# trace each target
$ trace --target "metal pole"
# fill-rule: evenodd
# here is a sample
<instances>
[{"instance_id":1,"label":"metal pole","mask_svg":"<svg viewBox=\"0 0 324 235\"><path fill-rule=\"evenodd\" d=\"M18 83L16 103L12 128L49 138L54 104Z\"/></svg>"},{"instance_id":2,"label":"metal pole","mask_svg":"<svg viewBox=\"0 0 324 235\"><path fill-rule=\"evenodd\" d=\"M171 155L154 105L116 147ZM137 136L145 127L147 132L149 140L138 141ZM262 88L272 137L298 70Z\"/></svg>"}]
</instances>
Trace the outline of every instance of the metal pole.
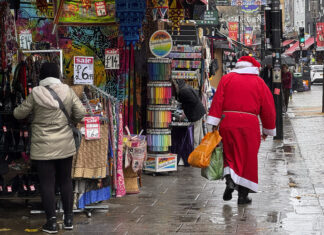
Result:
<instances>
[{"instance_id":1,"label":"metal pole","mask_svg":"<svg viewBox=\"0 0 324 235\"><path fill-rule=\"evenodd\" d=\"M265 7L263 4L261 7L261 13L260 11L261 17L261 61L263 61L265 57L265 29L264 31L265 25L265 18L264 20L265 14L264 9L265 11Z\"/></svg>"},{"instance_id":2,"label":"metal pole","mask_svg":"<svg viewBox=\"0 0 324 235\"><path fill-rule=\"evenodd\" d=\"M273 56L273 74L274 98L276 110L276 125L277 135L273 138L281 140L283 139L283 129L282 106L282 93L281 68L281 28L280 5L280 0L273 0L271 5L272 25L272 30L271 28L273 38L272 42Z\"/></svg>"}]
</instances>

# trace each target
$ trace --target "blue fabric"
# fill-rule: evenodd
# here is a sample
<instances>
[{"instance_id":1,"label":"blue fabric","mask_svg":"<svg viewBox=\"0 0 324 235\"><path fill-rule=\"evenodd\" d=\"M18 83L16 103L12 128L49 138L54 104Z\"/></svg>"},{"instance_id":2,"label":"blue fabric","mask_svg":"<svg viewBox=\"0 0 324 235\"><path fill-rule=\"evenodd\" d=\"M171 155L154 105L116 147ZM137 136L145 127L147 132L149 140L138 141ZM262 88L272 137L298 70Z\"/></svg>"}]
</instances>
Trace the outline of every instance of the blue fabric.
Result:
<instances>
[{"instance_id":1,"label":"blue fabric","mask_svg":"<svg viewBox=\"0 0 324 235\"><path fill-rule=\"evenodd\" d=\"M79 200L78 204L78 208L82 209L85 208L86 205L89 205L93 203L102 201L107 200L111 197L111 193L109 185L108 187L103 188L98 190L94 190L84 193Z\"/></svg>"}]
</instances>

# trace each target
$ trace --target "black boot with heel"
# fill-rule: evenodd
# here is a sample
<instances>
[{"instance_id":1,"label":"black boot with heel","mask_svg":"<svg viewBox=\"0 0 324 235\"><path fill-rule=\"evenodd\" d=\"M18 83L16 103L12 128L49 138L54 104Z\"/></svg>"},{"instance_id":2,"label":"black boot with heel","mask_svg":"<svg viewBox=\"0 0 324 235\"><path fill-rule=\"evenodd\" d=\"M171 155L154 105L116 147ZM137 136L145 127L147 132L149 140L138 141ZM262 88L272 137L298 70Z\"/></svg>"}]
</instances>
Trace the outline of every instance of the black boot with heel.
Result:
<instances>
[{"instance_id":1,"label":"black boot with heel","mask_svg":"<svg viewBox=\"0 0 324 235\"><path fill-rule=\"evenodd\" d=\"M73 213L69 214L64 214L64 221L63 228L66 230L72 230L73 228Z\"/></svg>"},{"instance_id":2,"label":"black boot with heel","mask_svg":"<svg viewBox=\"0 0 324 235\"><path fill-rule=\"evenodd\" d=\"M252 199L248 197L249 191L249 189L245 187L241 186L239 186L238 193L238 204L242 205L245 204L250 204L252 201Z\"/></svg>"},{"instance_id":3,"label":"black boot with heel","mask_svg":"<svg viewBox=\"0 0 324 235\"><path fill-rule=\"evenodd\" d=\"M230 175L226 175L225 177L226 181L226 188L223 195L223 199L224 201L228 201L232 199L232 194L235 188L235 184L232 179Z\"/></svg>"}]
</instances>

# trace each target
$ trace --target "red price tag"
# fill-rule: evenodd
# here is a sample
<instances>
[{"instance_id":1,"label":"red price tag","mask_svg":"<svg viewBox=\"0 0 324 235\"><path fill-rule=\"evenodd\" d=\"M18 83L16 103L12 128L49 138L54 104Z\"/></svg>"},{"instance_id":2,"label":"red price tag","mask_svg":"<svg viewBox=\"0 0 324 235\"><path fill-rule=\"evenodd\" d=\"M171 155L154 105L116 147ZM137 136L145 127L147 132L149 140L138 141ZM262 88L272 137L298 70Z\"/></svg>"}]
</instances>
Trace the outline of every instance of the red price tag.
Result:
<instances>
[{"instance_id":1,"label":"red price tag","mask_svg":"<svg viewBox=\"0 0 324 235\"><path fill-rule=\"evenodd\" d=\"M28 131L24 131L24 137L27 138L28 136Z\"/></svg>"},{"instance_id":2,"label":"red price tag","mask_svg":"<svg viewBox=\"0 0 324 235\"><path fill-rule=\"evenodd\" d=\"M3 126L3 131L6 132L7 132L7 130L6 126Z\"/></svg>"},{"instance_id":3,"label":"red price tag","mask_svg":"<svg viewBox=\"0 0 324 235\"><path fill-rule=\"evenodd\" d=\"M29 88L29 94L32 93L32 88Z\"/></svg>"},{"instance_id":4,"label":"red price tag","mask_svg":"<svg viewBox=\"0 0 324 235\"><path fill-rule=\"evenodd\" d=\"M26 185L23 185L24 190L27 191L28 190Z\"/></svg>"},{"instance_id":5,"label":"red price tag","mask_svg":"<svg viewBox=\"0 0 324 235\"><path fill-rule=\"evenodd\" d=\"M11 186L7 186L7 190L8 192L12 192L12 187Z\"/></svg>"},{"instance_id":6,"label":"red price tag","mask_svg":"<svg viewBox=\"0 0 324 235\"><path fill-rule=\"evenodd\" d=\"M3 188L0 184L0 191L3 191Z\"/></svg>"},{"instance_id":7,"label":"red price tag","mask_svg":"<svg viewBox=\"0 0 324 235\"><path fill-rule=\"evenodd\" d=\"M30 189L31 191L35 191L35 186L34 185L30 185Z\"/></svg>"}]
</instances>

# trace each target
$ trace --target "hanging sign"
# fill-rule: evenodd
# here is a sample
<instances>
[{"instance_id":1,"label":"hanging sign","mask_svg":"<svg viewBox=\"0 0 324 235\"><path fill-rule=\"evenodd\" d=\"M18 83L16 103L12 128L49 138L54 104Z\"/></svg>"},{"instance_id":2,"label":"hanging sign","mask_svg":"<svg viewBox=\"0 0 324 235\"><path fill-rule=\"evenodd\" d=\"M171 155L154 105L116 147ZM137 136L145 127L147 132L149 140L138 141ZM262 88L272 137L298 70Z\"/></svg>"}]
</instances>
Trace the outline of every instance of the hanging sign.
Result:
<instances>
[{"instance_id":1,"label":"hanging sign","mask_svg":"<svg viewBox=\"0 0 324 235\"><path fill-rule=\"evenodd\" d=\"M317 36L316 35L317 50L324 50L324 23L322 22L318 22L316 26L316 30Z\"/></svg>"},{"instance_id":2,"label":"hanging sign","mask_svg":"<svg viewBox=\"0 0 324 235\"><path fill-rule=\"evenodd\" d=\"M172 38L170 34L167 31L163 30L159 30L155 32L154 32L150 39L149 44L150 50L153 55L157 57L164 57L168 55L171 52L172 48Z\"/></svg>"},{"instance_id":3,"label":"hanging sign","mask_svg":"<svg viewBox=\"0 0 324 235\"><path fill-rule=\"evenodd\" d=\"M265 0L232 0L231 3L232 7L233 5L237 6L250 5L266 5L267 3L267 1Z\"/></svg>"},{"instance_id":4,"label":"hanging sign","mask_svg":"<svg viewBox=\"0 0 324 235\"><path fill-rule=\"evenodd\" d=\"M120 63L119 50L117 49L106 49L105 52L105 69L113 70L117 70L120 68L119 61Z\"/></svg>"},{"instance_id":5,"label":"hanging sign","mask_svg":"<svg viewBox=\"0 0 324 235\"><path fill-rule=\"evenodd\" d=\"M100 139L100 124L99 117L86 117L84 118L85 124L85 139L88 140Z\"/></svg>"},{"instance_id":6,"label":"hanging sign","mask_svg":"<svg viewBox=\"0 0 324 235\"><path fill-rule=\"evenodd\" d=\"M19 35L20 49L25 49L30 50L30 48L32 41L32 34L30 30L25 30L21 31Z\"/></svg>"},{"instance_id":7,"label":"hanging sign","mask_svg":"<svg viewBox=\"0 0 324 235\"><path fill-rule=\"evenodd\" d=\"M251 27L245 27L245 29L244 42L246 46L251 46L253 43L253 28Z\"/></svg>"},{"instance_id":8,"label":"hanging sign","mask_svg":"<svg viewBox=\"0 0 324 235\"><path fill-rule=\"evenodd\" d=\"M94 80L94 57L78 56L74 56L74 84L93 84Z\"/></svg>"},{"instance_id":9,"label":"hanging sign","mask_svg":"<svg viewBox=\"0 0 324 235\"><path fill-rule=\"evenodd\" d=\"M228 22L228 24L229 38L230 38L235 41L237 41L238 33L238 22Z\"/></svg>"}]
</instances>

